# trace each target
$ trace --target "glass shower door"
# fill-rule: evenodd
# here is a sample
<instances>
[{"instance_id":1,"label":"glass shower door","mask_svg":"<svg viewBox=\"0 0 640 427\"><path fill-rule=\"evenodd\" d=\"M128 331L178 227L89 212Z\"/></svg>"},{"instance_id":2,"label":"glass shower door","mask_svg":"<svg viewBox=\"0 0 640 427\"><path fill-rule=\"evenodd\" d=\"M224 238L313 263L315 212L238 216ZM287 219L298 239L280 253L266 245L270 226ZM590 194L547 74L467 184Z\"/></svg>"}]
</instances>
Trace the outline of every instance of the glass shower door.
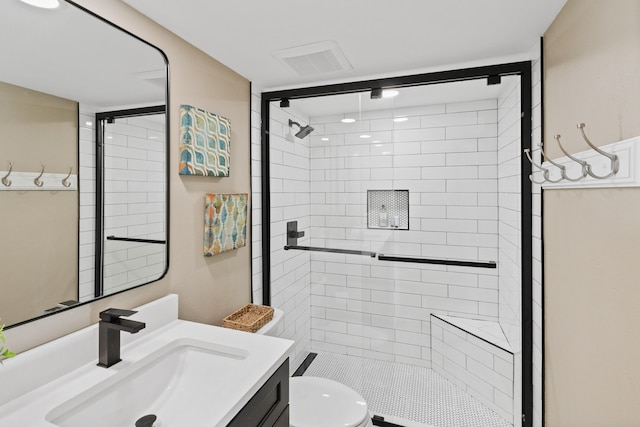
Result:
<instances>
[{"instance_id":1,"label":"glass shower door","mask_svg":"<svg viewBox=\"0 0 640 427\"><path fill-rule=\"evenodd\" d=\"M97 203L96 241L100 242L96 259L96 296L111 294L158 279L165 273L167 257L166 230L166 148L164 107L151 107L147 109L138 109L131 112L100 113L101 148L98 152L98 181L101 198Z\"/></svg>"},{"instance_id":2,"label":"glass shower door","mask_svg":"<svg viewBox=\"0 0 640 427\"><path fill-rule=\"evenodd\" d=\"M295 366L309 353L318 354L304 375L327 377L347 385L362 395L373 413L399 425L518 425L521 399L520 350L520 180L521 131L520 80L518 76L503 76L499 85L488 85L485 79L405 87L373 97L371 91L292 100L287 108L272 102L270 110L271 202L271 265L273 305L295 310L285 337L297 340ZM287 223L298 220L296 244L287 243ZM300 139L296 135L300 128L309 126L314 130Z\"/></svg>"}]
</instances>

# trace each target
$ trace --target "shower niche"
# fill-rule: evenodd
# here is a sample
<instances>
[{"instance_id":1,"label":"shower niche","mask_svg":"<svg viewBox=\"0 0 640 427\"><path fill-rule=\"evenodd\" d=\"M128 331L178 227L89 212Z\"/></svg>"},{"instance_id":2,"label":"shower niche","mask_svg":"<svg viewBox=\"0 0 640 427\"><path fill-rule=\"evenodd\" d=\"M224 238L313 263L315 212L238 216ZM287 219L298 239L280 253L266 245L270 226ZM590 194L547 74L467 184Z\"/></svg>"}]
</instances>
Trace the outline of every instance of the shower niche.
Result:
<instances>
[{"instance_id":1,"label":"shower niche","mask_svg":"<svg viewBox=\"0 0 640 427\"><path fill-rule=\"evenodd\" d=\"M409 190L367 190L367 228L375 229L409 230Z\"/></svg>"}]
</instances>

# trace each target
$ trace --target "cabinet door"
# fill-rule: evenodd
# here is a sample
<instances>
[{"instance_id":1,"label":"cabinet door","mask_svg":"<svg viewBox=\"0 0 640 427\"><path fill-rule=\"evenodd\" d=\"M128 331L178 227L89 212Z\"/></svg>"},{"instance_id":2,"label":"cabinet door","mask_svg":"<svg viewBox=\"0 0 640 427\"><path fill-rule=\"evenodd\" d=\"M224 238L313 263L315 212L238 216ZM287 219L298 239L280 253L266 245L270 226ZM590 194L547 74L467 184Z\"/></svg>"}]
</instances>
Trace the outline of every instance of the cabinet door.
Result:
<instances>
[{"instance_id":1,"label":"cabinet door","mask_svg":"<svg viewBox=\"0 0 640 427\"><path fill-rule=\"evenodd\" d=\"M288 426L289 422L288 410L289 394L289 365L288 358L266 382L228 425L228 427L257 427Z\"/></svg>"},{"instance_id":2,"label":"cabinet door","mask_svg":"<svg viewBox=\"0 0 640 427\"><path fill-rule=\"evenodd\" d=\"M287 406L278 419L273 425L273 427L290 427L289 418L289 406Z\"/></svg>"}]
</instances>

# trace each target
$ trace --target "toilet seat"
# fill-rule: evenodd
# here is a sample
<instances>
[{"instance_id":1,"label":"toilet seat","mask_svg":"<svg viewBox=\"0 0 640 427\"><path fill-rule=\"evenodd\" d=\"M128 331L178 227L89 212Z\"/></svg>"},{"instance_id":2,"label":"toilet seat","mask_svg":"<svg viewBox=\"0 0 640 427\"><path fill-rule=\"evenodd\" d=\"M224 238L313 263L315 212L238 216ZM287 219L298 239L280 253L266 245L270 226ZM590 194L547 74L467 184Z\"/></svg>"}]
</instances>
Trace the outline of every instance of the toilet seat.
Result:
<instances>
[{"instance_id":1,"label":"toilet seat","mask_svg":"<svg viewBox=\"0 0 640 427\"><path fill-rule=\"evenodd\" d=\"M299 376L290 378L289 384L290 390L289 396L290 410L290 427L362 427L370 425L370 418L366 402L357 392L338 382L324 378Z\"/></svg>"}]
</instances>

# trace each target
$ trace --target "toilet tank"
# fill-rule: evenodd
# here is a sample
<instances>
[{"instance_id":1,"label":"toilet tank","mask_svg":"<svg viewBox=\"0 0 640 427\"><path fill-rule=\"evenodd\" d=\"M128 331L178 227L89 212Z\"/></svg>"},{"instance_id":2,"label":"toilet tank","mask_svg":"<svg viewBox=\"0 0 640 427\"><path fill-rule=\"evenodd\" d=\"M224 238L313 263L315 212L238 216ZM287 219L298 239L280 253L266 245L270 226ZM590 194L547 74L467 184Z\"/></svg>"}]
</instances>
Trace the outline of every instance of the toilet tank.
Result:
<instances>
[{"instance_id":1,"label":"toilet tank","mask_svg":"<svg viewBox=\"0 0 640 427\"><path fill-rule=\"evenodd\" d=\"M280 309L274 308L274 312L273 319L255 333L258 334L273 336L279 336L283 331L284 327L283 320L284 316L284 312Z\"/></svg>"}]
</instances>

